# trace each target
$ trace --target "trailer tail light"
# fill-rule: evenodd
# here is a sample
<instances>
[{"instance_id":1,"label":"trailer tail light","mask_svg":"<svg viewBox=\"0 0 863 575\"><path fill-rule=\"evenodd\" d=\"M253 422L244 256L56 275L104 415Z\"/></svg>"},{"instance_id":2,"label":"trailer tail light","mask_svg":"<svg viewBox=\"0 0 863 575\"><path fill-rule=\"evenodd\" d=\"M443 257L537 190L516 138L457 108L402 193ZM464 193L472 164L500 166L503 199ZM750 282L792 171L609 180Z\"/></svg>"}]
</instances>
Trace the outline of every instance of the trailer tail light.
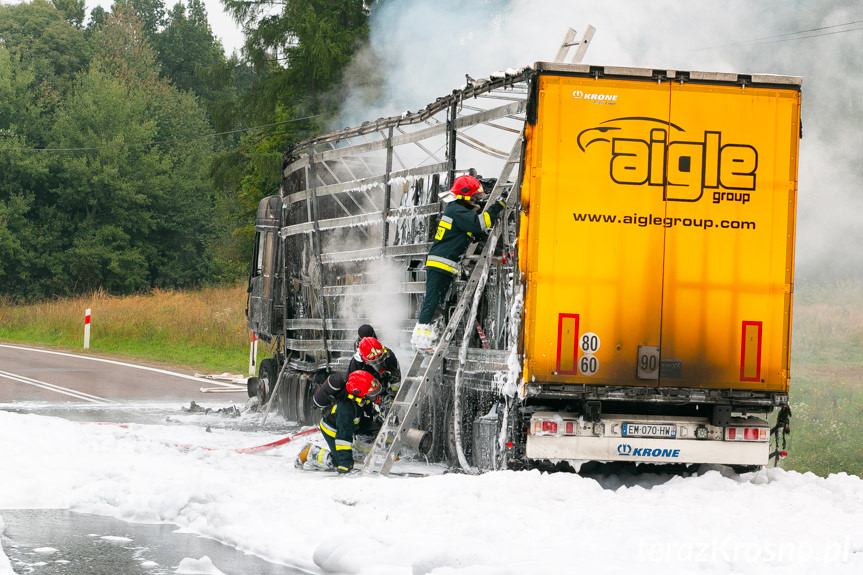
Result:
<instances>
[{"instance_id":1,"label":"trailer tail light","mask_svg":"<svg viewBox=\"0 0 863 575\"><path fill-rule=\"evenodd\" d=\"M532 432L535 435L557 435L559 427L557 421L545 419L533 419Z\"/></svg>"},{"instance_id":2,"label":"trailer tail light","mask_svg":"<svg viewBox=\"0 0 863 575\"><path fill-rule=\"evenodd\" d=\"M534 417L532 420L531 431L533 435L553 435L557 436L574 435L578 434L577 422L572 420L563 420L558 417L550 418Z\"/></svg>"},{"instance_id":3,"label":"trailer tail light","mask_svg":"<svg viewBox=\"0 0 863 575\"><path fill-rule=\"evenodd\" d=\"M768 429L765 427L727 427L725 433L725 439L728 441L768 441Z\"/></svg>"}]
</instances>

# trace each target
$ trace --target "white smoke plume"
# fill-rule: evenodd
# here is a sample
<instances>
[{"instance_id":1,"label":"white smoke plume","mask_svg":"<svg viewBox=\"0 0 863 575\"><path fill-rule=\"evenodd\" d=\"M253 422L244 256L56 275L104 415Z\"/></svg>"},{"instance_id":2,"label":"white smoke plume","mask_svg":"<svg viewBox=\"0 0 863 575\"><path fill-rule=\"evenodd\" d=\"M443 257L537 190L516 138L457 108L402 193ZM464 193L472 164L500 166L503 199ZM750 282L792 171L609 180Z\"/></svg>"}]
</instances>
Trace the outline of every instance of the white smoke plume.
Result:
<instances>
[{"instance_id":1,"label":"white smoke plume","mask_svg":"<svg viewBox=\"0 0 863 575\"><path fill-rule=\"evenodd\" d=\"M385 0L372 3L370 45L357 56L346 83L343 112L338 128L418 109L464 84L466 74L478 79L499 71L553 59L569 26L577 30L579 39L589 23L598 29L584 60L586 64L803 76L803 139L801 143L798 203L797 250L797 279L829 276L863 278L863 190L859 157L863 144L863 75L859 74L863 53L863 15L856 0L812 0L793 2L786 0L701 0L692 3L679 0L621 0L604 2L573 0Z\"/></svg>"}]
</instances>

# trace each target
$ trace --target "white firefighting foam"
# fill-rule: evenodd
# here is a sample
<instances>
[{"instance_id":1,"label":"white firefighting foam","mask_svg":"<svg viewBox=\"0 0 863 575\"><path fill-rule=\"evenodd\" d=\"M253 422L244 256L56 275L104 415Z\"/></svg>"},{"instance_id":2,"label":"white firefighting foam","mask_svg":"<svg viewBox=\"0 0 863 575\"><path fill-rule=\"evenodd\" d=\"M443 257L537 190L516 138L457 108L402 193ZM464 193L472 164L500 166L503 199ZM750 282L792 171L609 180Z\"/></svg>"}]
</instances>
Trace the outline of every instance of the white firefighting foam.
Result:
<instances>
[{"instance_id":1,"label":"white firefighting foam","mask_svg":"<svg viewBox=\"0 0 863 575\"><path fill-rule=\"evenodd\" d=\"M304 442L299 440L253 456L232 450L273 441L272 434L213 429L208 433L202 425L157 424L87 425L54 417L0 411L0 442L3 465L0 509L57 508L110 516L131 522L170 523L272 561L315 572L476 574L564 573L576 568L601 573L637 572L643 575L677 573L860 573L863 569L863 479L842 474L826 478L774 469L738 476L721 467L693 476L644 475L633 478L586 478L574 474L506 471L474 476L441 473L436 467L428 477L341 476L295 470L293 460ZM0 573L11 573L8 562L0 553Z\"/></svg>"}]
</instances>

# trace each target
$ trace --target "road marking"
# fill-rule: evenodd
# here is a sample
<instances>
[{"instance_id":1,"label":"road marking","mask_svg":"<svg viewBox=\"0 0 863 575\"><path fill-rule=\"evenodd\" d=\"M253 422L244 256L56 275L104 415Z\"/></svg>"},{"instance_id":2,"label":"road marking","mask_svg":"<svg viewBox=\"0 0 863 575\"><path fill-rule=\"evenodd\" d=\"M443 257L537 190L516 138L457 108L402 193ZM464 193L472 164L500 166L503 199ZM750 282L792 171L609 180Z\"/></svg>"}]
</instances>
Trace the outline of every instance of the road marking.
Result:
<instances>
[{"instance_id":1,"label":"road marking","mask_svg":"<svg viewBox=\"0 0 863 575\"><path fill-rule=\"evenodd\" d=\"M236 387L238 384L220 382L210 379L187 375L153 367L137 365L116 360L92 357L84 355L19 346L0 344L0 347L4 348L36 352L101 362L116 365L149 371L191 380L204 383L226 387Z\"/></svg>"},{"instance_id":2,"label":"road marking","mask_svg":"<svg viewBox=\"0 0 863 575\"><path fill-rule=\"evenodd\" d=\"M83 392L34 379L3 371L0 371L0 376L21 383L41 388L50 391L52 391L87 401L100 404L114 404L119 405L119 402L117 402Z\"/></svg>"}]
</instances>

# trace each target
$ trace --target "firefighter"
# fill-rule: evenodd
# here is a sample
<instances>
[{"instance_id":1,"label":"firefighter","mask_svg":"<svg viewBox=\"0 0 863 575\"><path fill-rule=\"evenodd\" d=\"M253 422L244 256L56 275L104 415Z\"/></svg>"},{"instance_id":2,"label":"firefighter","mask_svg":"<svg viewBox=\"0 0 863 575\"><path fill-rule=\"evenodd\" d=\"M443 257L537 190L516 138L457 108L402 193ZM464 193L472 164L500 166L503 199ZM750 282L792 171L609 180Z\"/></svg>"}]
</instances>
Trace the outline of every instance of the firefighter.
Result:
<instances>
[{"instance_id":1,"label":"firefighter","mask_svg":"<svg viewBox=\"0 0 863 575\"><path fill-rule=\"evenodd\" d=\"M459 261L464 254L470 241L485 239L505 205L503 200L498 201L483 211L479 211L479 206L472 203L482 194L482 185L478 179L470 175L463 175L456 178L449 192L441 195L441 200L448 203L438 224L433 243L426 260L426 293L411 340L414 350L426 352L432 350L436 343L438 336L432 324L436 309L442 303L454 277L458 277L461 272Z\"/></svg>"},{"instance_id":2,"label":"firefighter","mask_svg":"<svg viewBox=\"0 0 863 575\"><path fill-rule=\"evenodd\" d=\"M348 374L358 370L366 370L382 383L385 388L384 395L395 395L401 383L401 375L399 363L395 355L392 351L381 344L379 340L372 336L364 337L359 341L356 352L349 363L347 370Z\"/></svg>"},{"instance_id":3,"label":"firefighter","mask_svg":"<svg viewBox=\"0 0 863 575\"><path fill-rule=\"evenodd\" d=\"M360 343L362 339L366 337L370 337L377 338L374 328L368 324L363 324L357 329L358 336L355 343L355 348L358 348Z\"/></svg>"},{"instance_id":4,"label":"firefighter","mask_svg":"<svg viewBox=\"0 0 863 575\"><path fill-rule=\"evenodd\" d=\"M350 472L354 465L353 448L354 436L362 420L365 407L380 401L381 385L371 374L363 370L359 370L349 375L345 387L346 395L326 411L319 424L323 437L326 442L326 447L313 444L307 445L301 452L296 461L296 466L307 469L330 471L334 470L341 474Z\"/></svg>"}]
</instances>

